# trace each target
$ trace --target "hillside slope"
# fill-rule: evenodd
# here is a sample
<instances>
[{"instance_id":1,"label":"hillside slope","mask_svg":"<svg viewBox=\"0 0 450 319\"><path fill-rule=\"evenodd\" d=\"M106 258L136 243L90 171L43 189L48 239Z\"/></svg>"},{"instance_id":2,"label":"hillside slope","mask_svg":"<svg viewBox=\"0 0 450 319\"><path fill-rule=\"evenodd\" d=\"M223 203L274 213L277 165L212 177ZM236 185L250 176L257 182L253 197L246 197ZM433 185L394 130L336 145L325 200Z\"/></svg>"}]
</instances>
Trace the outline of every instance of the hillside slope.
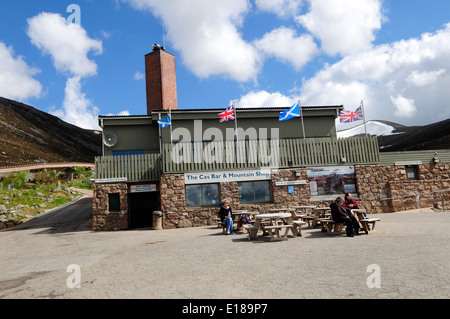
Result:
<instances>
[{"instance_id":1,"label":"hillside slope","mask_svg":"<svg viewBox=\"0 0 450 319\"><path fill-rule=\"evenodd\" d=\"M102 147L102 141L101 132L83 129L67 123L54 116L38 110L30 106L0 97L0 166L4 166L40 162L82 162L93 163L95 156L101 155Z\"/></svg>"},{"instance_id":2,"label":"hillside slope","mask_svg":"<svg viewBox=\"0 0 450 319\"><path fill-rule=\"evenodd\" d=\"M368 134L378 136L380 151L387 152L405 151L428 150L450 149L450 118L443 121L423 126L406 126L387 121L369 121L366 123ZM364 134L364 125L362 124L347 130L338 131L338 137L343 137L360 136Z\"/></svg>"}]
</instances>

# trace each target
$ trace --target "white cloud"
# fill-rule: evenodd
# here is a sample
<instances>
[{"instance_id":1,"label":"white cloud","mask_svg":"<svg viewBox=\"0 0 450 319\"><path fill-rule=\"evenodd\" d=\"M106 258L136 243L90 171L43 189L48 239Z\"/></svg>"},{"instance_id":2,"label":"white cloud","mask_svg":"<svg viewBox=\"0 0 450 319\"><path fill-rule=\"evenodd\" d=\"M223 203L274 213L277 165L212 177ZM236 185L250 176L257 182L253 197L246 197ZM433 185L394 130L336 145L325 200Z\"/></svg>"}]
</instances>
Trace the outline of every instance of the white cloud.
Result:
<instances>
[{"instance_id":1,"label":"white cloud","mask_svg":"<svg viewBox=\"0 0 450 319\"><path fill-rule=\"evenodd\" d=\"M264 91L251 92L241 97L236 103L236 107L246 108L269 107L290 107L300 99L296 96L286 96L278 92L272 93L262 90Z\"/></svg>"},{"instance_id":2,"label":"white cloud","mask_svg":"<svg viewBox=\"0 0 450 319\"><path fill-rule=\"evenodd\" d=\"M98 108L94 106L91 100L87 98L85 94L81 91L81 76L76 76L68 79L66 83L65 94L65 98L61 109L58 109L51 112L54 115L59 117L63 120L74 125L87 129L99 129L97 120L99 112Z\"/></svg>"},{"instance_id":3,"label":"white cloud","mask_svg":"<svg viewBox=\"0 0 450 319\"><path fill-rule=\"evenodd\" d=\"M0 42L0 96L7 97L5 98L23 100L32 97L40 97L42 90L42 85L36 79L32 78L41 71L28 65L21 56L16 57L12 47L8 47L2 42Z\"/></svg>"},{"instance_id":4,"label":"white cloud","mask_svg":"<svg viewBox=\"0 0 450 319\"><path fill-rule=\"evenodd\" d=\"M438 81L439 78L446 73L446 69L440 69L442 70L432 71L423 71L425 72L414 71L410 74L406 80L407 83L418 87L423 87L431 85Z\"/></svg>"},{"instance_id":5,"label":"white cloud","mask_svg":"<svg viewBox=\"0 0 450 319\"><path fill-rule=\"evenodd\" d=\"M66 81L65 97L61 108L51 113L67 122L86 129L98 129L97 118L100 110L81 92L81 82L82 78L96 75L98 67L96 63L88 58L88 54L92 52L95 56L103 53L102 42L90 38L85 30L80 25L73 23L68 23L60 14L49 13L43 12L36 16L28 19L28 26L27 33L30 38L32 43L36 46L43 52L50 55L53 60L54 66L59 72L68 73L72 76Z\"/></svg>"},{"instance_id":6,"label":"white cloud","mask_svg":"<svg viewBox=\"0 0 450 319\"><path fill-rule=\"evenodd\" d=\"M145 79L145 75L143 73L139 72L135 72L134 76L133 77L134 80L139 81Z\"/></svg>"},{"instance_id":7,"label":"white cloud","mask_svg":"<svg viewBox=\"0 0 450 319\"><path fill-rule=\"evenodd\" d=\"M318 52L318 49L312 37L308 35L297 36L295 29L285 27L281 27L264 35L262 39L255 41L255 46L267 55L276 57L278 59L282 62L289 63L298 71L302 69L304 65L312 60Z\"/></svg>"},{"instance_id":8,"label":"white cloud","mask_svg":"<svg viewBox=\"0 0 450 319\"><path fill-rule=\"evenodd\" d=\"M60 14L48 13L44 12L32 18L28 19L28 26L27 33L30 38L32 43L45 53L51 55L55 68L61 72L67 72L84 77L97 74L97 67L96 63L88 58L88 54L92 51L94 55L102 54L102 42L97 40L91 39L87 34L86 30L79 25L74 23L67 24L65 19Z\"/></svg>"},{"instance_id":9,"label":"white cloud","mask_svg":"<svg viewBox=\"0 0 450 319\"><path fill-rule=\"evenodd\" d=\"M303 0L255 0L255 3L258 8L263 11L270 12L274 13L280 17L284 18L285 17L290 17L294 16L298 14L303 3Z\"/></svg>"},{"instance_id":10,"label":"white cloud","mask_svg":"<svg viewBox=\"0 0 450 319\"><path fill-rule=\"evenodd\" d=\"M416 39L404 40L389 44L376 46L372 50L346 57L332 65L327 65L313 77L304 82L301 95L307 104L342 104L349 108L357 106L362 99L365 103L367 119L401 120L403 124L418 124L429 123L441 120L440 114L447 114L447 105L450 98L450 75L448 71L450 67L450 23L442 29L432 34L427 33ZM433 106L433 112L427 111Z\"/></svg>"},{"instance_id":11,"label":"white cloud","mask_svg":"<svg viewBox=\"0 0 450 319\"><path fill-rule=\"evenodd\" d=\"M381 28L382 19L381 8L381 0L308 0L311 9L307 14L296 17L296 21L312 33L317 38L321 40L322 48L328 55L335 55L339 54L344 55L356 53L362 50L370 49L375 38L375 32Z\"/></svg>"},{"instance_id":12,"label":"white cloud","mask_svg":"<svg viewBox=\"0 0 450 319\"><path fill-rule=\"evenodd\" d=\"M396 109L395 114L396 116L401 117L410 118L414 116L417 110L416 106L415 105L415 101L412 99L408 99L400 95L396 97L395 98L391 96L390 98Z\"/></svg>"},{"instance_id":13,"label":"white cloud","mask_svg":"<svg viewBox=\"0 0 450 319\"><path fill-rule=\"evenodd\" d=\"M250 2L246 0L212 1L194 0L190 1L180 0L165 1L153 0L122 0L129 3L136 9L149 11L163 20L167 31L167 38L176 50L180 52L183 63L199 78L208 78L212 76L222 76L240 82L255 80L257 75L260 71L261 65L259 53L255 47L244 40L239 30L242 25L244 16L250 9Z\"/></svg>"}]
</instances>

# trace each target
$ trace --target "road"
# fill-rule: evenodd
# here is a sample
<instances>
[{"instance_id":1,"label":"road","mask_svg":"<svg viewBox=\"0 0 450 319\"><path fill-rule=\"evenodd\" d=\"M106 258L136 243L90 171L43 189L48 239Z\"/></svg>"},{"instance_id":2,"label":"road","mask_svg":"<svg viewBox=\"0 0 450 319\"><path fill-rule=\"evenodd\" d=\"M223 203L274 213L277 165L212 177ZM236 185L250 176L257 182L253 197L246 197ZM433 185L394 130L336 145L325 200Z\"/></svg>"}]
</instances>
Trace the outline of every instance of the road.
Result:
<instances>
[{"instance_id":1,"label":"road","mask_svg":"<svg viewBox=\"0 0 450 319\"><path fill-rule=\"evenodd\" d=\"M91 198L85 198L71 205L43 216L28 224L0 232L0 299L74 299L130 299L198 299L225 298L240 299L323 299L385 299L450 298L450 232L450 213L441 213L425 210L382 215L375 233L352 238L327 236L318 229L302 229L303 236L280 242L269 242L263 236L251 242L244 233L226 236L216 227L207 227L154 231L146 229L115 232L93 232L84 228L89 219ZM78 275L80 288L70 286L71 275ZM74 264L79 271L72 270ZM376 280L369 279L376 274Z\"/></svg>"}]
</instances>

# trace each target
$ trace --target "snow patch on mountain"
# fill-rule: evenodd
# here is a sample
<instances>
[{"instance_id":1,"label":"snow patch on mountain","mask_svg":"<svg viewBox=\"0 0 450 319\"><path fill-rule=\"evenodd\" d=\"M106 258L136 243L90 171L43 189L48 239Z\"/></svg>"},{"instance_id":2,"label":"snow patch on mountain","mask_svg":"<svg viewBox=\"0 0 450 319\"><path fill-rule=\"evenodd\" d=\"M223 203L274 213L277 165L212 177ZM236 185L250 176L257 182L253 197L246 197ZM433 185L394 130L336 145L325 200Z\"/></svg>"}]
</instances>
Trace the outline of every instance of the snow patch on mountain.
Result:
<instances>
[{"instance_id":1,"label":"snow patch on mountain","mask_svg":"<svg viewBox=\"0 0 450 319\"><path fill-rule=\"evenodd\" d=\"M377 121L370 121L366 123L367 131L368 135L383 136L387 136L401 134L403 133L393 133L397 129L392 126L388 124ZM359 135L366 133L364 123L349 129L341 130L337 132L337 138L346 138Z\"/></svg>"}]
</instances>

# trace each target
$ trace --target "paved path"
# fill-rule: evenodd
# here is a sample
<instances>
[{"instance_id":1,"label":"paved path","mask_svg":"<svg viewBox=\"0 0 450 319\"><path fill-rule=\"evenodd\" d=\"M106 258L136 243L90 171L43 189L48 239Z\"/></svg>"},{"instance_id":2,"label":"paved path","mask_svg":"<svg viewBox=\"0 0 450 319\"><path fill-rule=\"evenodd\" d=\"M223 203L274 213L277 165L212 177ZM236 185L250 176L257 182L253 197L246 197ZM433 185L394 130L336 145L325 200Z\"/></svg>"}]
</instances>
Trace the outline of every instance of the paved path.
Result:
<instances>
[{"instance_id":1,"label":"paved path","mask_svg":"<svg viewBox=\"0 0 450 319\"><path fill-rule=\"evenodd\" d=\"M342 237L330 237L316 229L303 229L303 237L281 242L268 242L265 237L250 242L245 234L226 236L217 227L209 227L156 231L142 230L107 232L75 231L79 227L51 223L39 227L17 228L0 232L0 298L183 298L231 298L235 299L248 298L294 299L303 298L361 298L365 299L430 298L450 298L450 235L448 231L450 224L450 213L438 213L427 210L381 215L382 221L377 224L377 233L352 238ZM67 287L68 272L66 268L73 263L80 267L81 289ZM368 267L374 264L379 266L381 288L368 289L367 278L373 274L368 272ZM85 198L86 202L80 201L70 209L70 215L83 210L91 198Z\"/></svg>"}]
</instances>

